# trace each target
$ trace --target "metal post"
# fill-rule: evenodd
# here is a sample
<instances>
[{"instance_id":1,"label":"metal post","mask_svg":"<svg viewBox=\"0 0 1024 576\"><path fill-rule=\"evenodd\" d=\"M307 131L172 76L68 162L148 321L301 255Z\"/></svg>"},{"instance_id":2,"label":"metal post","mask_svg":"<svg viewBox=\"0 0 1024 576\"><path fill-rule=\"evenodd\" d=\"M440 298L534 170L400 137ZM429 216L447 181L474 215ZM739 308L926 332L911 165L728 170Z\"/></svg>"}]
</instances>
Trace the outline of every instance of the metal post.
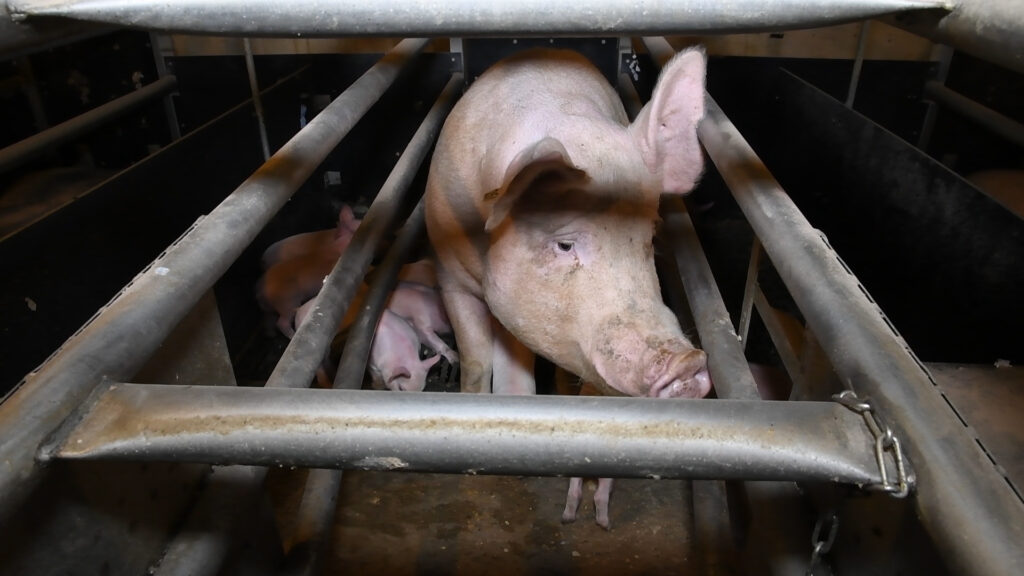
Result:
<instances>
[{"instance_id":1,"label":"metal post","mask_svg":"<svg viewBox=\"0 0 1024 576\"><path fill-rule=\"evenodd\" d=\"M243 48L250 88L256 114L264 160L269 160L270 156L270 152L265 121L254 62L250 39L247 37L243 39Z\"/></svg>"},{"instance_id":2,"label":"metal post","mask_svg":"<svg viewBox=\"0 0 1024 576\"><path fill-rule=\"evenodd\" d=\"M142 106L152 99L165 95L177 87L177 79L173 76L168 76L84 113L0 150L0 174L9 171L29 161L54 147L82 136L106 123Z\"/></svg>"},{"instance_id":3,"label":"metal post","mask_svg":"<svg viewBox=\"0 0 1024 576\"><path fill-rule=\"evenodd\" d=\"M954 50L950 47L945 45L934 45L932 51L932 58L938 61L938 68L935 75L934 81L940 84L944 84L947 78L951 63ZM932 136L939 108L937 102L927 102L927 107L925 116L919 136L917 146L921 151L926 151Z\"/></svg>"},{"instance_id":4,"label":"metal post","mask_svg":"<svg viewBox=\"0 0 1024 576\"><path fill-rule=\"evenodd\" d=\"M818 27L872 18L880 15L946 7L945 3L927 0L851 0L837 1L793 0L668 0L638 4L635 0L578 0L572 3L539 1L499 0L483 3L476 0L450 0L446 2L387 0L368 2L361 0L303 0L287 2L272 0L252 0L242 3L230 0L191 0L171 3L155 0L83 0L56 3L51 0L7 0L13 17L55 16L127 26L195 33L281 36L352 36L397 35L442 37L449 36L517 36L586 35L691 34L768 31Z\"/></svg>"},{"instance_id":5,"label":"metal post","mask_svg":"<svg viewBox=\"0 0 1024 576\"><path fill-rule=\"evenodd\" d=\"M133 375L200 298L229 267L263 227L394 80L410 58L427 43L425 39L403 41L357 81L283 147L274 156L125 288L112 302L61 347L43 366L29 374L14 392L0 405L0 460L6 464L0 468L0 518L7 518L44 476L33 458L38 446L94 388L103 378L128 379Z\"/></svg>"},{"instance_id":6,"label":"metal post","mask_svg":"<svg viewBox=\"0 0 1024 576\"><path fill-rule=\"evenodd\" d=\"M855 98L863 64L866 43L870 21L864 21L861 25L855 59L848 90L848 94L845 102L846 108L852 108Z\"/></svg>"},{"instance_id":7,"label":"metal post","mask_svg":"<svg viewBox=\"0 0 1024 576\"><path fill-rule=\"evenodd\" d=\"M1024 506L969 434L964 425L939 393L930 377L822 236L809 224L714 101L707 96L707 115L699 130L701 141L719 170L792 295L846 385L874 400L878 411L894 429L915 466L919 487L915 500L917 511L951 571L966 574L1010 574L1024 564Z\"/></svg>"},{"instance_id":8,"label":"metal post","mask_svg":"<svg viewBox=\"0 0 1024 576\"><path fill-rule=\"evenodd\" d=\"M743 298L741 305L741 309L738 334L742 347L745 350L748 339L750 322L753 311L754 299L755 293L758 289L758 276L760 260L762 251L760 243L755 235L752 243L750 260L749 260Z\"/></svg>"},{"instance_id":9,"label":"metal post","mask_svg":"<svg viewBox=\"0 0 1024 576\"><path fill-rule=\"evenodd\" d=\"M173 54L170 44L170 38L166 35L155 33L149 33L151 47L153 52L156 69L159 78L163 78L169 75L164 54ZM166 94L163 99L163 103L167 120L170 137L173 142L182 137L174 104L170 94Z\"/></svg>"}]
</instances>

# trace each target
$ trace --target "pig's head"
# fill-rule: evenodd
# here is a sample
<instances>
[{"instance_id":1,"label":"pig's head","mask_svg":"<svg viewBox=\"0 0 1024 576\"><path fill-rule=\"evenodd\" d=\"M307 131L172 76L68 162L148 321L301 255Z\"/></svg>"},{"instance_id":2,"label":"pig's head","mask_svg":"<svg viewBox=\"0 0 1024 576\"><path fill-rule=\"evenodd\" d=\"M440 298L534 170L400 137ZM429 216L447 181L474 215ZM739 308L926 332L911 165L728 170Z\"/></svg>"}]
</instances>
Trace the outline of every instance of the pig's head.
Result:
<instances>
[{"instance_id":1,"label":"pig's head","mask_svg":"<svg viewBox=\"0 0 1024 576\"><path fill-rule=\"evenodd\" d=\"M702 172L702 156L695 131L703 113L704 53L696 51L681 54L666 67L651 100L631 126L594 126L589 122L526 146L509 165L501 188L488 195L490 207L485 229L491 235L483 290L492 312L510 332L531 349L585 379L632 396L669 397L703 397L711 388L704 355L685 338L673 313L662 302L652 249L660 193L688 193Z\"/></svg>"}]
</instances>

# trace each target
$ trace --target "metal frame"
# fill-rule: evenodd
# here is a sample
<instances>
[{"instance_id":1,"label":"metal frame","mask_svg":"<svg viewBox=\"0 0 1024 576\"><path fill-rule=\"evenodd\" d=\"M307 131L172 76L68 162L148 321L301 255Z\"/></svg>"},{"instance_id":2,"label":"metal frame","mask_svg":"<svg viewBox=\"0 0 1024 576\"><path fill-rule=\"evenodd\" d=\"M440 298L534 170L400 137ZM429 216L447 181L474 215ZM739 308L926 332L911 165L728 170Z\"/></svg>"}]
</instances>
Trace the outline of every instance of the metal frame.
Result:
<instances>
[{"instance_id":1,"label":"metal frame","mask_svg":"<svg viewBox=\"0 0 1024 576\"><path fill-rule=\"evenodd\" d=\"M228 414L241 419L258 417L261 400L269 397L291 422L317 412L338 426L263 432L267 446L292 440L308 443L303 451L282 444L279 454L238 453L208 435L188 460L274 464L289 454L300 465L335 465L380 469L399 467L468 472L482 462L493 473L637 475L647 474L726 478L793 478L794 469L779 471L778 463L793 464L795 455L787 452L781 461L761 460L763 475L720 468L681 448L692 429L679 426L678 414L691 410L694 418L712 418L710 444L748 462L760 455L738 449L748 437L727 435L723 421L765 426L770 422L820 426L828 418L858 420L836 405L772 407L755 402L676 403L651 403L636 399L503 399L503 406L472 396L444 399L489 414L486 426L518 452L510 465L464 446L443 463L401 446L430 446L421 410L434 410L431 432L445 439L465 425L429 395L368 396L361 393L272 390L306 385L325 350L327 338L355 290L339 271L357 269L392 221L381 215L381 222L364 224L350 264L339 263L321 300L326 314L302 327L264 390L195 390L210 399L206 420ZM1011 573L1024 562L1024 510L939 393L928 375L822 237L812 229L709 96L709 113L699 135L847 387L870 393L884 419L904 439L923 489L914 497L918 511L953 571L975 574ZM325 5L311 0L285 6L268 2L233 3L75 2L15 1L6 4L12 20L31 23L44 15L165 30L242 35L374 35L415 33L431 35L531 35L729 32L810 27L897 13L896 22L1021 71L1023 36L1020 14L1010 10L1013 0L960 0L947 12L944 3L910 0L859 2L771 2L771 17L757 9L767 3L751 0L742 7L701 0L682 0L639 9L635 2L596 2L564 8L541 2L512 2L484 11L478 3L391 3L332 2L329 10L348 19L324 19ZM405 41L325 110L212 213L200 221L0 405L0 453L8 464L0 472L0 517L6 517L39 480L43 470L33 459L37 447L95 389L101 378L128 379L376 99L426 40ZM627 459L606 444L564 428L569 407L581 428L600 431L612 406L626 416L614 438L627 444L622 425L661 419L666 427L655 452L642 452L647 463ZM180 389L117 384L97 395L97 401L110 402L123 395L128 405L145 396L147 410L170 402L174 428L196 412ZM354 453L350 436L337 436L333 452L322 452L324 439L308 432L339 433L346 426L361 425L369 440L404 411L407 435L378 453ZM537 432L557 419L560 440L573 441L569 454L550 455L551 435ZM675 212L668 224L678 238L687 236L688 223ZM863 429L842 425L826 429L854 435L849 444L863 443ZM981 37L977 25L1002 18L1000 24ZM734 394L749 396L751 383L742 377ZM730 367L712 367L714 371L743 374L732 357ZM177 458L183 448L176 445L157 458ZM364 412L342 416L351 404L355 402ZM535 429L523 429L522 418L535 418ZM643 446L631 444L626 452L634 459ZM864 474L846 481L869 482ZM125 412L126 424L140 414ZM580 460L585 450L593 461Z\"/></svg>"}]
</instances>

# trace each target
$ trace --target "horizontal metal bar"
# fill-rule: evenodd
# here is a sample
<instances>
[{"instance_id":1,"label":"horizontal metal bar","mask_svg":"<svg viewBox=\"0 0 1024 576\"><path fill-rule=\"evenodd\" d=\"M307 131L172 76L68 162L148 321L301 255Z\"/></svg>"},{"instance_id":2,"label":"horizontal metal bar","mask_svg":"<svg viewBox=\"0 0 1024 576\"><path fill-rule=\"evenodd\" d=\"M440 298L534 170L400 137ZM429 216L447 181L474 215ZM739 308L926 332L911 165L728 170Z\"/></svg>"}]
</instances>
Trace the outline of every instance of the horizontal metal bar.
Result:
<instances>
[{"instance_id":1,"label":"horizontal metal bar","mask_svg":"<svg viewBox=\"0 0 1024 576\"><path fill-rule=\"evenodd\" d=\"M41 450L41 458L201 462L215 464L240 463L269 466L419 471L471 474L740 479L793 479L865 484L879 479L872 440L860 416L835 403L543 396L488 396L436 393L392 393L356 390L286 389L114 384L103 386L56 439Z\"/></svg>"},{"instance_id":2,"label":"horizontal metal bar","mask_svg":"<svg viewBox=\"0 0 1024 576\"><path fill-rule=\"evenodd\" d=\"M66 342L48 362L27 377L0 406L0 462L0 521L8 516L43 476L33 456L41 442L85 399L102 378L130 379L198 300L229 267L264 226L395 79L404 65L427 41L407 39L349 87L216 208L142 273L109 305Z\"/></svg>"},{"instance_id":3,"label":"horizontal metal bar","mask_svg":"<svg viewBox=\"0 0 1024 576\"><path fill-rule=\"evenodd\" d=\"M903 13L883 18L887 22L937 42L949 45L978 57L1024 74L1024 11L1019 0L952 0L946 4L947 10L928 10Z\"/></svg>"},{"instance_id":4,"label":"horizontal metal bar","mask_svg":"<svg viewBox=\"0 0 1024 576\"><path fill-rule=\"evenodd\" d=\"M922 367L821 234L813 228L712 98L707 96L707 115L699 128L700 139L715 164L843 382L862 396L870 396L883 420L894 429L914 467L919 487L914 498L918 512L952 572L967 574L1011 574L1024 564L1024 506L969 434Z\"/></svg>"},{"instance_id":5,"label":"horizontal metal bar","mask_svg":"<svg viewBox=\"0 0 1024 576\"><path fill-rule=\"evenodd\" d=\"M925 97L931 99L949 109L977 123L993 133L1003 138L1019 147L1024 148L1024 125L961 94L935 81L930 81L925 84L924 91Z\"/></svg>"},{"instance_id":6,"label":"horizontal metal bar","mask_svg":"<svg viewBox=\"0 0 1024 576\"><path fill-rule=\"evenodd\" d=\"M5 59L67 44L105 33L111 30L111 27L81 22L55 19L51 20L28 22L18 22L14 21L5 2L0 2L0 53Z\"/></svg>"},{"instance_id":7,"label":"horizontal metal bar","mask_svg":"<svg viewBox=\"0 0 1024 576\"><path fill-rule=\"evenodd\" d=\"M58 145L71 141L111 121L140 107L150 101L174 90L177 86L177 79L173 76L166 76L139 89L106 103L50 128L8 146L0 150L0 174L13 169Z\"/></svg>"},{"instance_id":8,"label":"horizontal metal bar","mask_svg":"<svg viewBox=\"0 0 1024 576\"><path fill-rule=\"evenodd\" d=\"M491 2L456 0L437 2L430 0L381 0L370 2L359 0L300 0L286 3L266 0L237 1L184 0L171 3L152 0L8 0L12 17L54 16L133 27L206 34L334 36L463 36L593 34L658 34L746 32L818 27L904 11L943 7L945 3L926 0L739 0L724 2L717 0L669 0L657 2L638 0L579 0L571 3L542 0L495 0Z\"/></svg>"}]
</instances>

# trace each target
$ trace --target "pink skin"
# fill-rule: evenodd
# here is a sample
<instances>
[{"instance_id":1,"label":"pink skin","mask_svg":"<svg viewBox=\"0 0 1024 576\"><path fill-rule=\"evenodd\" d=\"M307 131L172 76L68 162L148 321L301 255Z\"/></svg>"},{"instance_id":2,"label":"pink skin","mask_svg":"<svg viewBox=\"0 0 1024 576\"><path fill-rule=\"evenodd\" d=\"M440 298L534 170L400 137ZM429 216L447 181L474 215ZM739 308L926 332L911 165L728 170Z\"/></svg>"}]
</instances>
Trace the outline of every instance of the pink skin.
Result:
<instances>
[{"instance_id":1,"label":"pink skin","mask_svg":"<svg viewBox=\"0 0 1024 576\"><path fill-rule=\"evenodd\" d=\"M599 478L594 496L595 512L595 522L604 529L610 530L610 521L608 512L610 496L614 482L613 478ZM583 478L573 476L570 480L566 503L562 518L562 523L571 523L575 521L578 508L582 498Z\"/></svg>"},{"instance_id":2,"label":"pink skin","mask_svg":"<svg viewBox=\"0 0 1024 576\"><path fill-rule=\"evenodd\" d=\"M685 193L693 187L702 170L702 156L695 129L703 114L704 54L699 51L683 52L665 67L651 102L630 125L619 99L603 77L581 56L561 51L528 51L502 62L480 77L456 106L444 126L433 157L426 193L426 223L439 263L438 278L462 359L462 391L517 393L534 393L533 353L539 353L580 377L631 396L702 397L711 389L704 355L684 337L672 312L663 304L654 268L652 242L660 193Z\"/></svg>"},{"instance_id":3,"label":"pink skin","mask_svg":"<svg viewBox=\"0 0 1024 576\"><path fill-rule=\"evenodd\" d=\"M264 307L273 310L278 314L277 327L288 339L294 335L293 323L297 309L305 302L313 298L319 291L325 278L330 272L350 242L359 224L346 205L342 210L339 225L328 242L318 246L310 245L311 239L316 238L322 241L327 237L319 233L288 238L276 244L277 248L264 254L265 262L268 258L268 253L272 252L270 260L278 258L266 271L258 284L258 296Z\"/></svg>"},{"instance_id":4,"label":"pink skin","mask_svg":"<svg viewBox=\"0 0 1024 576\"><path fill-rule=\"evenodd\" d=\"M293 235L271 244L264 252L262 256L262 265L265 270L280 262L322 250L326 246L330 245L340 238L346 236L350 238L355 231L359 224L349 206L343 205L340 211L338 224L335 228Z\"/></svg>"},{"instance_id":5,"label":"pink skin","mask_svg":"<svg viewBox=\"0 0 1024 576\"><path fill-rule=\"evenodd\" d=\"M383 387L393 391L422 391L426 384L427 375L431 367L438 362L441 356L437 355L423 360L419 360L420 341L413 327L405 320L389 310L384 310L376 328L370 356L369 370L375 387Z\"/></svg>"},{"instance_id":6,"label":"pink skin","mask_svg":"<svg viewBox=\"0 0 1024 576\"><path fill-rule=\"evenodd\" d=\"M458 363L458 354L448 346L437 334L451 334L452 329L438 291L434 288L411 282L398 282L388 301L387 309L410 323L417 335L418 339L453 364Z\"/></svg>"}]
</instances>

